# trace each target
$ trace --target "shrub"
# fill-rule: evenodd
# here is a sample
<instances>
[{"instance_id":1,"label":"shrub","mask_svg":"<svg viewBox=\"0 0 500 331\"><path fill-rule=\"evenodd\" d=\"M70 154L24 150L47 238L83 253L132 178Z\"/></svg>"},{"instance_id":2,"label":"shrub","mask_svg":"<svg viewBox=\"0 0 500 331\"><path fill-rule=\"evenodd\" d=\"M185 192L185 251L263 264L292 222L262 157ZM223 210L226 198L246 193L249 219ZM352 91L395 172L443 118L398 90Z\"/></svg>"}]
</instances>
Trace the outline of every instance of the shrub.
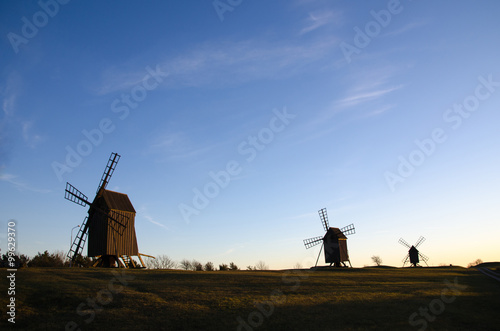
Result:
<instances>
[{"instance_id":1,"label":"shrub","mask_svg":"<svg viewBox=\"0 0 500 331\"><path fill-rule=\"evenodd\" d=\"M61 267L69 265L69 261L64 257L64 255L58 252L51 254L46 250L43 254L39 252L36 256L31 259L28 264L29 267Z\"/></svg>"},{"instance_id":2,"label":"shrub","mask_svg":"<svg viewBox=\"0 0 500 331\"><path fill-rule=\"evenodd\" d=\"M215 269L214 264L211 262L207 262L204 267L204 270L207 271L214 271Z\"/></svg>"}]
</instances>

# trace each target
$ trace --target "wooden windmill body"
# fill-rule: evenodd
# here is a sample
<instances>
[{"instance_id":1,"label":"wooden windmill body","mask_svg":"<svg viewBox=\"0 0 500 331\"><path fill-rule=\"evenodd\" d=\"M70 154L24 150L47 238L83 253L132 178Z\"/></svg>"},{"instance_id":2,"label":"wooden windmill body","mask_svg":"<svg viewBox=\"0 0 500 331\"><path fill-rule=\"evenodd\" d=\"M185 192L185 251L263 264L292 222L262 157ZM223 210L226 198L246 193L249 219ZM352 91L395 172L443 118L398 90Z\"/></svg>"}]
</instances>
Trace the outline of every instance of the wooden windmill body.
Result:
<instances>
[{"instance_id":1,"label":"wooden windmill body","mask_svg":"<svg viewBox=\"0 0 500 331\"><path fill-rule=\"evenodd\" d=\"M325 263L330 263L330 266L340 267L341 266L347 266L346 262L351 266L347 246L347 235L354 234L355 230L353 223L341 229L329 226L328 216L325 207L319 211L319 215L323 225L324 229L326 232L324 236L320 236L304 240L304 244L307 250L308 249L322 243L322 247L319 254L315 267L317 265L321 251L324 248Z\"/></svg>"},{"instance_id":2,"label":"wooden windmill body","mask_svg":"<svg viewBox=\"0 0 500 331\"><path fill-rule=\"evenodd\" d=\"M65 198L80 205L89 207L88 215L84 220L67 256L74 262L81 254L88 238L88 256L98 258L93 266L106 267L143 267L144 263L139 252L135 230L135 218L136 212L128 196L122 193L106 190L107 185L121 156L112 152L102 177L93 202L89 202L87 197L69 183L66 183ZM137 256L140 262L134 261L133 256Z\"/></svg>"}]
</instances>

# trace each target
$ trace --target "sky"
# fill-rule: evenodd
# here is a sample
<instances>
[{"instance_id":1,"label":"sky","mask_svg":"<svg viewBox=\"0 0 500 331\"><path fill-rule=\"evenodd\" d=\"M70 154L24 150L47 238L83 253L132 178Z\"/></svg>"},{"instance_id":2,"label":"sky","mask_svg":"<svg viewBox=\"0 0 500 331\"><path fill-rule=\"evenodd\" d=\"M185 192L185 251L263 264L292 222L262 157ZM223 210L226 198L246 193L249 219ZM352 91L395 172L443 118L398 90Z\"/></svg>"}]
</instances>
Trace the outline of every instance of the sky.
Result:
<instances>
[{"instance_id":1,"label":"sky","mask_svg":"<svg viewBox=\"0 0 500 331\"><path fill-rule=\"evenodd\" d=\"M500 261L499 220L500 72L499 1L378 1L366 2L314 0L268 1L109 1L43 0L0 2L0 247L5 253L8 220L16 220L17 252L33 256L39 252L69 251L73 228L82 222L88 210L63 198L67 181L92 199L111 152L122 155L107 189L127 193L136 210L135 227L140 253L156 256L164 254L177 261L185 259L217 264L233 262L243 269L263 260L271 269L314 266L321 246L306 250L302 240L325 234L317 212L326 207L333 228L354 224L356 233L348 237L349 256L353 267L373 265L371 256L379 256L385 265L401 266L408 249L397 243L400 237L413 244L423 235L427 240L419 247L430 265L465 265L479 258L485 261Z\"/></svg>"}]
</instances>

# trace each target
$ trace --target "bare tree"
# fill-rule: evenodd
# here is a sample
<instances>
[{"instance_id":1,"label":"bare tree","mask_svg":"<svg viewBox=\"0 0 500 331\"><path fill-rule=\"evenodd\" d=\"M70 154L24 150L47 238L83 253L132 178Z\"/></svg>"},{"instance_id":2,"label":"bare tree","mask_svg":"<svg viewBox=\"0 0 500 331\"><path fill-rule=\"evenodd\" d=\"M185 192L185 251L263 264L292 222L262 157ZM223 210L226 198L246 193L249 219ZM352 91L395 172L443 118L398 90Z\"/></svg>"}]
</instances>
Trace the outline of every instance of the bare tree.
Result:
<instances>
[{"instance_id":1,"label":"bare tree","mask_svg":"<svg viewBox=\"0 0 500 331\"><path fill-rule=\"evenodd\" d=\"M378 256L372 256L371 258L374 263L378 266L380 266L382 263L382 259Z\"/></svg>"},{"instance_id":2,"label":"bare tree","mask_svg":"<svg viewBox=\"0 0 500 331\"><path fill-rule=\"evenodd\" d=\"M143 259L144 261L145 267L148 269L159 269L159 264L156 258L145 258Z\"/></svg>"},{"instance_id":3,"label":"bare tree","mask_svg":"<svg viewBox=\"0 0 500 331\"><path fill-rule=\"evenodd\" d=\"M235 264L232 262L231 261L229 268L231 270L239 270L239 269L236 264Z\"/></svg>"},{"instance_id":4,"label":"bare tree","mask_svg":"<svg viewBox=\"0 0 500 331\"><path fill-rule=\"evenodd\" d=\"M157 262L158 260L159 269L174 269L177 267L177 263L168 256L166 255L160 255L156 257Z\"/></svg>"},{"instance_id":5,"label":"bare tree","mask_svg":"<svg viewBox=\"0 0 500 331\"><path fill-rule=\"evenodd\" d=\"M145 267L149 269L173 269L177 268L177 263L168 256L163 254L164 255L159 255L154 258L149 258L145 257L144 259Z\"/></svg>"},{"instance_id":6,"label":"bare tree","mask_svg":"<svg viewBox=\"0 0 500 331\"><path fill-rule=\"evenodd\" d=\"M255 270L268 270L269 268L265 263L265 262L261 260L259 261L258 261L255 267Z\"/></svg>"},{"instance_id":7,"label":"bare tree","mask_svg":"<svg viewBox=\"0 0 500 331\"><path fill-rule=\"evenodd\" d=\"M229 270L229 269L228 265L223 263L224 264L220 264L219 266L219 270L221 271L225 271Z\"/></svg>"},{"instance_id":8,"label":"bare tree","mask_svg":"<svg viewBox=\"0 0 500 331\"><path fill-rule=\"evenodd\" d=\"M192 270L192 265L191 261L187 260L188 259L183 259L180 263L180 267L185 270Z\"/></svg>"},{"instance_id":9,"label":"bare tree","mask_svg":"<svg viewBox=\"0 0 500 331\"><path fill-rule=\"evenodd\" d=\"M297 262L294 266L293 268L296 269L302 269L302 265L301 264Z\"/></svg>"},{"instance_id":10,"label":"bare tree","mask_svg":"<svg viewBox=\"0 0 500 331\"><path fill-rule=\"evenodd\" d=\"M469 268L474 267L484 262L480 259L478 259L473 262L469 263L467 267Z\"/></svg>"}]
</instances>

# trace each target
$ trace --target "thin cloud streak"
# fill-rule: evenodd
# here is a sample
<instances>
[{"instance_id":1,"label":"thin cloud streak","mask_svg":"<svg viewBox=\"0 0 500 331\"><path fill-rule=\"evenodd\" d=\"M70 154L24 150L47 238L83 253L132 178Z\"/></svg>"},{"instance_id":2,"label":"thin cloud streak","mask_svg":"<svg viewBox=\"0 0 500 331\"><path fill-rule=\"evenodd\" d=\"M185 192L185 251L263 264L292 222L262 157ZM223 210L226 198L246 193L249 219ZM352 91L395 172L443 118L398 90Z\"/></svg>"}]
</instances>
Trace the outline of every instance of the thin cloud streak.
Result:
<instances>
[{"instance_id":1,"label":"thin cloud streak","mask_svg":"<svg viewBox=\"0 0 500 331\"><path fill-rule=\"evenodd\" d=\"M325 11L327 12L310 13L307 21L308 25L302 29L299 33L301 36L317 29L331 23L338 22L338 14L331 11Z\"/></svg>"},{"instance_id":2,"label":"thin cloud streak","mask_svg":"<svg viewBox=\"0 0 500 331\"><path fill-rule=\"evenodd\" d=\"M46 194L52 192L51 190L45 189L41 189L35 188L25 183L21 182L17 180L18 176L10 174L4 173L5 174L0 174L0 181L4 181L9 183L16 187L19 191L30 191L32 192Z\"/></svg>"},{"instance_id":3,"label":"thin cloud streak","mask_svg":"<svg viewBox=\"0 0 500 331\"><path fill-rule=\"evenodd\" d=\"M278 79L288 77L308 70L306 66L315 62L327 59L338 42L335 38L310 42L306 44L282 43L269 43L250 40L231 43L223 42L201 44L179 56L156 61L161 71L170 74L158 88L169 88L232 85L260 79ZM105 71L102 75L100 86L96 89L96 93L100 95L125 91L140 83L146 74L142 68L132 70L128 69L119 70L117 66Z\"/></svg>"},{"instance_id":4,"label":"thin cloud streak","mask_svg":"<svg viewBox=\"0 0 500 331\"><path fill-rule=\"evenodd\" d=\"M337 105L343 107L350 107L358 104L376 99L381 97L389 93L404 87L401 85L397 86L379 90L369 91L363 92L348 96L348 97L344 98L337 102Z\"/></svg>"},{"instance_id":5,"label":"thin cloud streak","mask_svg":"<svg viewBox=\"0 0 500 331\"><path fill-rule=\"evenodd\" d=\"M142 214L144 215L140 215L151 223L160 227L164 228L165 230L169 230L169 228L163 224L152 219L154 218L150 217L152 216L146 215Z\"/></svg>"}]
</instances>

